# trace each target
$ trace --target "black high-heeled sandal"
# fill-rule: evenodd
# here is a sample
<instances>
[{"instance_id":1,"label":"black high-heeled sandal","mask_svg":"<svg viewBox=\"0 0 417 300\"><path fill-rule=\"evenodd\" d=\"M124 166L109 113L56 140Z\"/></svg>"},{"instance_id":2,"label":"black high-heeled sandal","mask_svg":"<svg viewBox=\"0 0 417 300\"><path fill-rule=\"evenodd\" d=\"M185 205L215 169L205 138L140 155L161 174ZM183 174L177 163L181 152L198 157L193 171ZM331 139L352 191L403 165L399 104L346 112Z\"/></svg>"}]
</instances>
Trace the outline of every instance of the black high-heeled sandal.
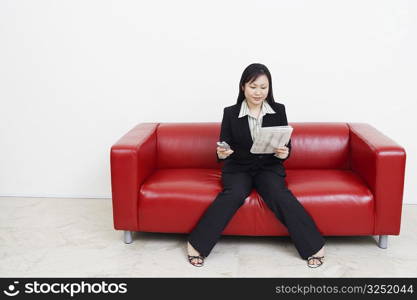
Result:
<instances>
[{"instance_id":1,"label":"black high-heeled sandal","mask_svg":"<svg viewBox=\"0 0 417 300\"><path fill-rule=\"evenodd\" d=\"M308 257L307 261L307 265L311 268L316 268L322 265L323 263L324 256L310 256L312 257ZM316 259L321 263L317 264L312 264L308 263L313 259Z\"/></svg>"},{"instance_id":2,"label":"black high-heeled sandal","mask_svg":"<svg viewBox=\"0 0 417 300\"><path fill-rule=\"evenodd\" d=\"M192 264L193 266L200 267L204 265L204 256L201 255L195 256L188 255L188 259L191 265ZM195 259L200 259L203 261L201 262L194 262L193 264L192 260Z\"/></svg>"}]
</instances>

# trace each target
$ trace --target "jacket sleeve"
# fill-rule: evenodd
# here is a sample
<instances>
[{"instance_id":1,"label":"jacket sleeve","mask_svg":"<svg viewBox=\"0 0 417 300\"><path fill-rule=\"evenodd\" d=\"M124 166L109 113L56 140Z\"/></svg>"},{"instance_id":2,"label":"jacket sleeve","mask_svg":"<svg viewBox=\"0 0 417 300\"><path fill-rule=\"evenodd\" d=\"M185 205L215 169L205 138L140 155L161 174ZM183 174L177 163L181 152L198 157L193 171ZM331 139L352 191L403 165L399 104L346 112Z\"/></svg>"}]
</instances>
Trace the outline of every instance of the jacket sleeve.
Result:
<instances>
[{"instance_id":1,"label":"jacket sleeve","mask_svg":"<svg viewBox=\"0 0 417 300\"><path fill-rule=\"evenodd\" d=\"M281 116L283 119L283 126L289 125L288 124L287 118L286 114L285 105L282 104L282 116ZM290 156L291 152L291 137L289 141L286 145L289 149L289 151L288 156L284 159L279 158L277 154L273 155L276 157L282 161L283 161L287 160Z\"/></svg>"},{"instance_id":2,"label":"jacket sleeve","mask_svg":"<svg viewBox=\"0 0 417 300\"><path fill-rule=\"evenodd\" d=\"M223 112L223 116L221 124L221 128L220 132L219 141L224 141L228 143L231 147L233 151L232 144L232 137L230 125L230 115L229 117L227 108L224 108ZM233 153L226 158L224 159L220 159L217 154L217 150L216 149L216 154L217 162L219 163L223 161L228 160L235 154Z\"/></svg>"}]
</instances>

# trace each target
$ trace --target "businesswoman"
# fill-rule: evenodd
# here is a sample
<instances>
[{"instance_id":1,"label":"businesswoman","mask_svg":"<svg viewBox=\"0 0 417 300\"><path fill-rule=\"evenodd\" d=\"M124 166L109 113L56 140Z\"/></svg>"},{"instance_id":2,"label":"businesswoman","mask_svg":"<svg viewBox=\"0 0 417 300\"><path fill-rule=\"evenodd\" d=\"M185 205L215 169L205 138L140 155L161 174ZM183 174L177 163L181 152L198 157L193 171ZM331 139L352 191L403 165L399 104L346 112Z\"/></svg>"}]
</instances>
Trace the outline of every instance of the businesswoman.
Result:
<instances>
[{"instance_id":1,"label":"businesswoman","mask_svg":"<svg viewBox=\"0 0 417 300\"><path fill-rule=\"evenodd\" d=\"M322 265L324 257L324 240L311 217L285 184L285 170L282 162L289 158L291 151L291 139L285 147L276 148L273 154L254 154L250 152L251 147L258 134L260 127L264 127L288 125L284 104L274 102L271 76L269 71L264 64L255 63L250 65L243 71L239 85L239 92L237 103L224 109L220 135L220 140L228 143L231 149L217 147L216 151L218 163L223 160L222 175L223 191L219 193L188 237L187 249L189 262L195 266L203 266L204 260L209 254L220 237L223 230L254 187L279 220L285 225L296 248L302 258L307 260L307 265L314 268Z\"/></svg>"}]
</instances>

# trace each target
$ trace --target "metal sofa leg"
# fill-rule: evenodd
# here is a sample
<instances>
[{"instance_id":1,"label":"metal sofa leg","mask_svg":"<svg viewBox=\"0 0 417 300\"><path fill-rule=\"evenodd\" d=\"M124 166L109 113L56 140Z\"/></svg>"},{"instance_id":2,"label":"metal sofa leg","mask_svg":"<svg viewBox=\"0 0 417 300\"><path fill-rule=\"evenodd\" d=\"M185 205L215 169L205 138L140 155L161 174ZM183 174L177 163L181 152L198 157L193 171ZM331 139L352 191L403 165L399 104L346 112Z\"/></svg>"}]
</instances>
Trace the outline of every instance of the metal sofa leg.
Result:
<instances>
[{"instance_id":1,"label":"metal sofa leg","mask_svg":"<svg viewBox=\"0 0 417 300\"><path fill-rule=\"evenodd\" d=\"M381 249L386 249L387 247L388 239L388 235L379 235L378 247L383 248Z\"/></svg>"},{"instance_id":2,"label":"metal sofa leg","mask_svg":"<svg viewBox=\"0 0 417 300\"><path fill-rule=\"evenodd\" d=\"M133 239L132 236L132 232L130 231L124 231L124 241L127 245L128 244L132 243Z\"/></svg>"}]
</instances>

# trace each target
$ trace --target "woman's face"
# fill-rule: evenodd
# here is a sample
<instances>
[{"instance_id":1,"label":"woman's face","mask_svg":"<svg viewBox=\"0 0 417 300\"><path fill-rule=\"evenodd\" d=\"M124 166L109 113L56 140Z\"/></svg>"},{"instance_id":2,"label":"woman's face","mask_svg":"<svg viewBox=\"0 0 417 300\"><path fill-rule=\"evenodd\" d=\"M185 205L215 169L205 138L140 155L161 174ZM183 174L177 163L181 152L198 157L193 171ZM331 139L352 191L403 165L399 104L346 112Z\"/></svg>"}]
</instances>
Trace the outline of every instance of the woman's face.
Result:
<instances>
[{"instance_id":1,"label":"woman's face","mask_svg":"<svg viewBox=\"0 0 417 300\"><path fill-rule=\"evenodd\" d=\"M269 84L268 77L265 75L260 75L257 79L250 83L249 82L245 83L243 88L245 97L247 101L254 105L259 105L261 104L263 100L265 100L268 94L269 88Z\"/></svg>"}]
</instances>

